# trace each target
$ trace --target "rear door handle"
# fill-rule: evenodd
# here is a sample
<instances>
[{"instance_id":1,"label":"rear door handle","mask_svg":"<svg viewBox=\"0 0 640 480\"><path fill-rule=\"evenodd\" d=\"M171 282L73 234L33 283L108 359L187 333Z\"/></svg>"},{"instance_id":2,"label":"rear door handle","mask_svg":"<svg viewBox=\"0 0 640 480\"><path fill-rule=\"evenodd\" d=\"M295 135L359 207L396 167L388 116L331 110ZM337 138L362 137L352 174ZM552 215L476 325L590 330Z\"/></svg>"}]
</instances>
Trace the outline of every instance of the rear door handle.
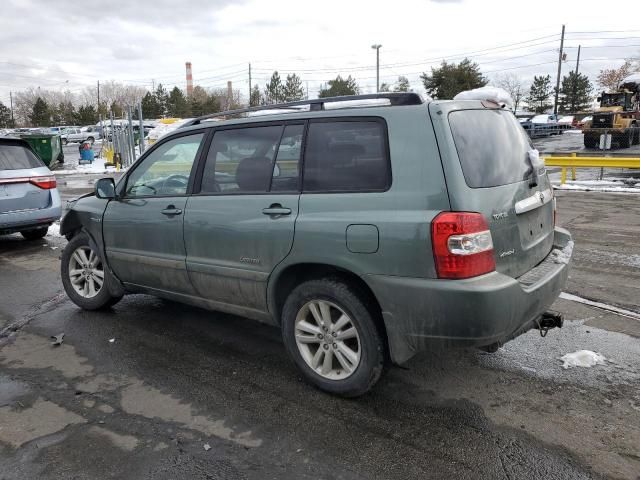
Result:
<instances>
[{"instance_id":1,"label":"rear door handle","mask_svg":"<svg viewBox=\"0 0 640 480\"><path fill-rule=\"evenodd\" d=\"M181 209L177 209L174 205L170 205L161 211L161 213L167 216L171 216L183 214Z\"/></svg>"},{"instance_id":2,"label":"rear door handle","mask_svg":"<svg viewBox=\"0 0 640 480\"><path fill-rule=\"evenodd\" d=\"M272 204L271 206L262 210L262 213L266 215L276 216L289 215L293 212L290 208L281 207L283 206L279 204Z\"/></svg>"}]
</instances>

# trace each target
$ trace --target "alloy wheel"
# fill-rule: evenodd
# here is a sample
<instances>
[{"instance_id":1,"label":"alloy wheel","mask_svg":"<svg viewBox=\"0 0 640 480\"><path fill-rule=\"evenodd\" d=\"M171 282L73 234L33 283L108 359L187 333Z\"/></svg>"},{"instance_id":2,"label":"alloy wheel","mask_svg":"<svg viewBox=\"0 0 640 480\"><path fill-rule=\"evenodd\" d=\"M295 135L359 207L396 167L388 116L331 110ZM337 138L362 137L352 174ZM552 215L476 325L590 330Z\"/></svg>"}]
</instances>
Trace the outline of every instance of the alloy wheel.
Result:
<instances>
[{"instance_id":1,"label":"alloy wheel","mask_svg":"<svg viewBox=\"0 0 640 480\"><path fill-rule=\"evenodd\" d=\"M104 271L101 259L89 246L81 246L74 251L69 261L69 279L74 290L81 296L85 298L93 298L99 293L103 286L104 282Z\"/></svg>"},{"instance_id":2,"label":"alloy wheel","mask_svg":"<svg viewBox=\"0 0 640 480\"><path fill-rule=\"evenodd\" d=\"M361 344L359 335L356 327L349 315L342 309L333 303L325 300L312 300L303 305L296 316L295 327L295 340L300 353L307 365L323 378L333 380L341 380L347 378L354 373L360 363L361 355Z\"/></svg>"}]
</instances>

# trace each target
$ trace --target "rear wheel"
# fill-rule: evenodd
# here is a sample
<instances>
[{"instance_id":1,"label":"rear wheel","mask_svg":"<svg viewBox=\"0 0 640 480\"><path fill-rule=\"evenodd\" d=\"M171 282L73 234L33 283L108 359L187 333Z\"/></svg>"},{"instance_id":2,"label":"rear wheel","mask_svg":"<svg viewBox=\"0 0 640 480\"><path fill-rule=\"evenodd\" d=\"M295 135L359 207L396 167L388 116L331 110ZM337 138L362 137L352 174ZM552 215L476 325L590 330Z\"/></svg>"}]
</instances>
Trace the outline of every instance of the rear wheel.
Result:
<instances>
[{"instance_id":1,"label":"rear wheel","mask_svg":"<svg viewBox=\"0 0 640 480\"><path fill-rule=\"evenodd\" d=\"M63 145L67 145L68 144L68 140L67 138L63 138L62 141Z\"/></svg>"},{"instance_id":2,"label":"rear wheel","mask_svg":"<svg viewBox=\"0 0 640 480\"><path fill-rule=\"evenodd\" d=\"M61 275L64 288L70 299L81 308L88 310L93 310L110 307L119 301L123 297L111 295L107 283L109 274L105 269L99 253L95 251L90 244L88 234L80 233L69 241L62 254L61 265Z\"/></svg>"},{"instance_id":3,"label":"rear wheel","mask_svg":"<svg viewBox=\"0 0 640 480\"><path fill-rule=\"evenodd\" d=\"M640 144L640 129L637 124L633 124L635 125L632 125L633 139L631 144L636 145Z\"/></svg>"},{"instance_id":4,"label":"rear wheel","mask_svg":"<svg viewBox=\"0 0 640 480\"><path fill-rule=\"evenodd\" d=\"M359 291L336 277L307 281L293 290L285 302L282 317L283 340L289 354L308 381L321 389L331 393L347 397L354 397L367 393L380 378L384 364L384 344L374 319L374 314L367 306L366 298Z\"/></svg>"},{"instance_id":5,"label":"rear wheel","mask_svg":"<svg viewBox=\"0 0 640 480\"><path fill-rule=\"evenodd\" d=\"M87 141L91 142L93 145L94 141L94 137L90 137L92 136L88 137L87 136Z\"/></svg>"},{"instance_id":6,"label":"rear wheel","mask_svg":"<svg viewBox=\"0 0 640 480\"><path fill-rule=\"evenodd\" d=\"M633 129L629 128L625 133L621 134L620 139L620 147L623 148L628 148L633 144L634 134Z\"/></svg>"},{"instance_id":7,"label":"rear wheel","mask_svg":"<svg viewBox=\"0 0 640 480\"><path fill-rule=\"evenodd\" d=\"M48 226L41 228L23 231L20 232L23 237L27 240L37 240L42 238L47 235L48 230Z\"/></svg>"}]
</instances>

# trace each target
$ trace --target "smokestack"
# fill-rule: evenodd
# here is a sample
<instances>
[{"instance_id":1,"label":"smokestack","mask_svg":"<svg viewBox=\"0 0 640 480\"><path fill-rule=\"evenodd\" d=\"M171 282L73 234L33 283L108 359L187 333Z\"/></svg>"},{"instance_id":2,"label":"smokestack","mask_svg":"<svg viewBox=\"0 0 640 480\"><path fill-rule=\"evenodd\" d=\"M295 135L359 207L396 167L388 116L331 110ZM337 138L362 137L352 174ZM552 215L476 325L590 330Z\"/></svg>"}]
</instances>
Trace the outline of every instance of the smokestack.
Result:
<instances>
[{"instance_id":1,"label":"smokestack","mask_svg":"<svg viewBox=\"0 0 640 480\"><path fill-rule=\"evenodd\" d=\"M193 92L193 85L192 70L192 66L191 62L186 62L186 68L187 96L191 96Z\"/></svg>"}]
</instances>

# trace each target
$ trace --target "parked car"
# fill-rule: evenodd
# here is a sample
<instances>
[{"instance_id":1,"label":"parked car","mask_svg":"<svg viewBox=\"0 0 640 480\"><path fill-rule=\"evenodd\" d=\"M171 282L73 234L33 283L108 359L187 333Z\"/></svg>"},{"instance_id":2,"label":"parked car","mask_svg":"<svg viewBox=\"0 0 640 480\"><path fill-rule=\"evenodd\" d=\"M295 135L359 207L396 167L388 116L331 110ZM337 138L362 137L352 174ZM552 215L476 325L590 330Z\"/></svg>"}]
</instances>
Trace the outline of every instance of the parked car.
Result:
<instances>
[{"instance_id":1,"label":"parked car","mask_svg":"<svg viewBox=\"0 0 640 480\"><path fill-rule=\"evenodd\" d=\"M201 117L160 138L115 184L112 178L99 179L94 193L73 201L60 229L69 240L61 260L62 283L70 299L87 311L108 307L130 292L147 293L211 309L251 317L280 327L288 353L308 381L329 392L352 397L368 391L380 377L387 359L401 364L418 352L438 346L475 346L491 350L530 329L560 326L561 318L546 311L565 286L573 242L568 232L555 226L555 200L544 166L512 113L486 101L424 101L415 93L398 93L352 97L348 100L383 100L385 104L354 106L343 97L307 101L309 111L213 122ZM298 103L267 107L285 110Z\"/></svg>"},{"instance_id":2,"label":"parked car","mask_svg":"<svg viewBox=\"0 0 640 480\"><path fill-rule=\"evenodd\" d=\"M37 156L26 141L18 138L0 138L0 234L6 234L20 232L27 240L35 240L45 236L49 226L60 218L61 212L60 196L56 187L56 178Z\"/></svg>"},{"instance_id":3,"label":"parked car","mask_svg":"<svg viewBox=\"0 0 640 480\"><path fill-rule=\"evenodd\" d=\"M585 125L587 123L592 121L593 117L591 115L583 118L576 123L576 128L582 129Z\"/></svg>"},{"instance_id":4,"label":"parked car","mask_svg":"<svg viewBox=\"0 0 640 480\"><path fill-rule=\"evenodd\" d=\"M100 139L101 137L97 127L93 126L87 126L89 127L73 128L68 128L63 131L61 135L62 141L65 145L70 142L77 142L81 143L85 141L89 141L93 143L96 139Z\"/></svg>"}]
</instances>

